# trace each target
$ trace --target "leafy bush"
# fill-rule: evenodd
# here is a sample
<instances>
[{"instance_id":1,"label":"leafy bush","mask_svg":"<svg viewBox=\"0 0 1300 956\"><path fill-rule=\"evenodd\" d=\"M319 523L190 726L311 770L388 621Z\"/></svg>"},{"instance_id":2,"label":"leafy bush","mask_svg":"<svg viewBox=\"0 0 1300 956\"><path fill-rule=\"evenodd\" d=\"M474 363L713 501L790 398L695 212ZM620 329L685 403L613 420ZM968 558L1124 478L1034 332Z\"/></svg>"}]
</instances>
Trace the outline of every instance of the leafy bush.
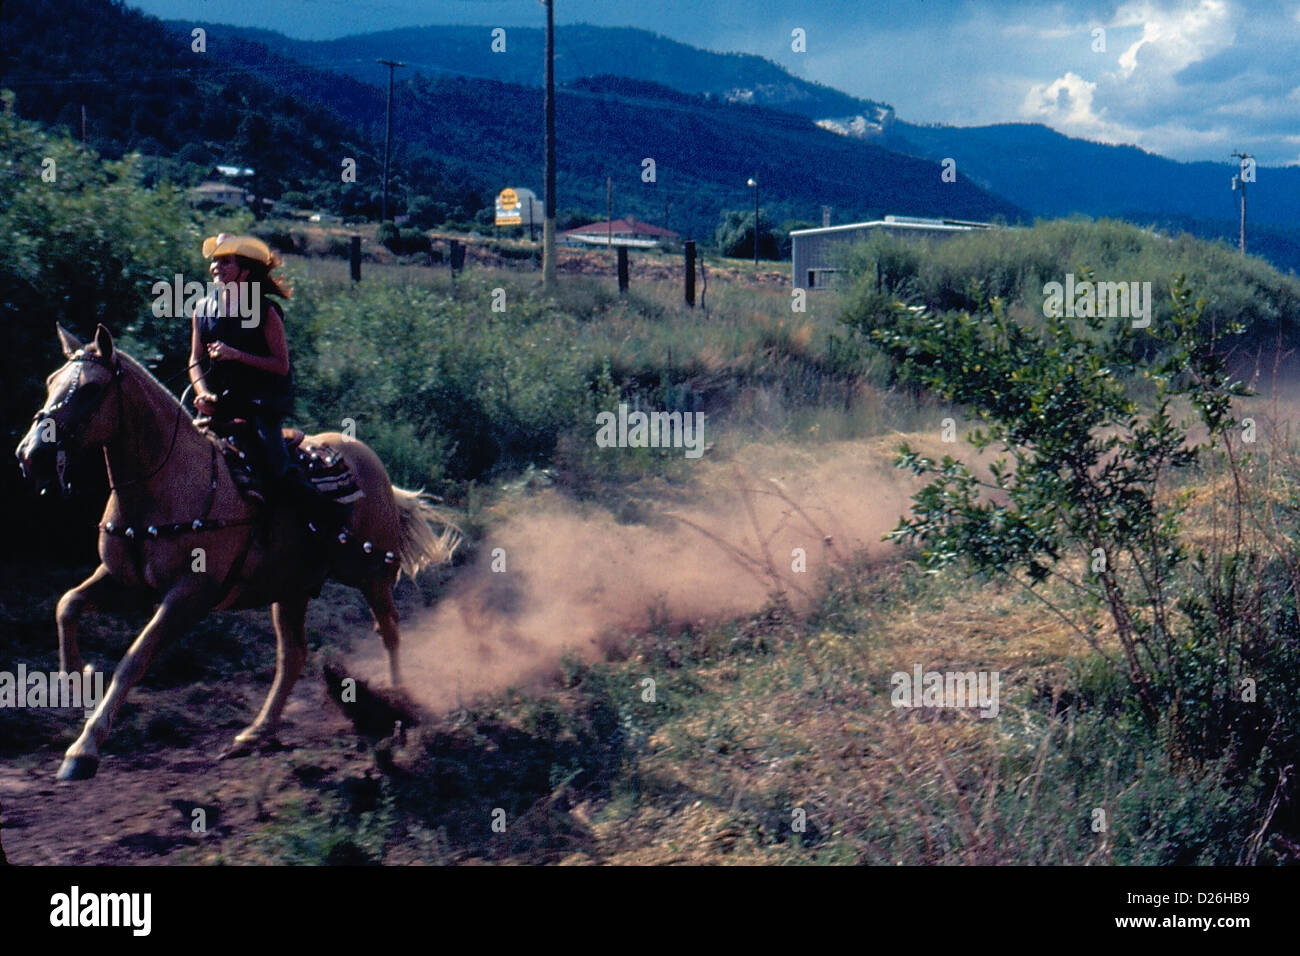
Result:
<instances>
[{"instance_id":1,"label":"leafy bush","mask_svg":"<svg viewBox=\"0 0 1300 956\"><path fill-rule=\"evenodd\" d=\"M399 242L400 238L400 229L392 222L386 220L379 225L376 232L376 241L392 250L395 243Z\"/></svg>"},{"instance_id":2,"label":"leafy bush","mask_svg":"<svg viewBox=\"0 0 1300 956\"><path fill-rule=\"evenodd\" d=\"M56 321L85 341L101 321L144 361L166 356L158 371L166 377L183 370L190 343L187 320L153 316L154 284L180 273L187 279L208 279L200 253L202 234L180 188L164 183L144 189L139 156L109 163L65 137L50 134L13 116L9 94L4 94L0 118L0 156L6 172L0 179L0 272L0 319L6 334L5 348L0 351L0 378L6 385L0 397L0 420L12 450L45 397L43 378L63 361L53 329ZM7 528L37 547L86 538L61 532L87 515L77 509L33 508L29 488L18 486L17 468L0 469L0 497L5 503ZM87 488L86 509L102 508L104 495L92 496ZM93 485L97 469L88 463L83 473L87 485Z\"/></svg>"},{"instance_id":3,"label":"leafy bush","mask_svg":"<svg viewBox=\"0 0 1300 956\"><path fill-rule=\"evenodd\" d=\"M723 218L714 234L714 243L722 255L737 258L752 258L754 254L754 215L752 211L747 212L730 210L723 214ZM759 257L766 260L780 259L780 239L774 231L770 219L759 210Z\"/></svg>"},{"instance_id":4,"label":"leafy bush","mask_svg":"<svg viewBox=\"0 0 1300 956\"><path fill-rule=\"evenodd\" d=\"M511 307L505 312L492 312L492 287L464 280L451 295L412 286L398 287L367 283L325 296L317 286L305 282L288 317L296 350L300 404L321 427L338 428L342 418L353 418L361 440L379 442L395 480L416 485L484 477L502 470L547 462L561 432L587 411L586 359L572 344L575 321L515 287L505 290Z\"/></svg>"},{"instance_id":5,"label":"leafy bush","mask_svg":"<svg viewBox=\"0 0 1300 956\"><path fill-rule=\"evenodd\" d=\"M1216 759L1232 748L1243 771L1268 750L1276 758L1296 751L1294 722L1300 711L1283 675L1299 662L1294 601L1286 592L1300 566L1296 547L1279 534L1271 543L1246 534L1249 508L1230 406L1246 389L1229 374L1213 332L1206 332L1204 300L1194 300L1181 276L1173 279L1170 318L1136 334L1126 319L1047 317L1041 329L1014 321L997 299L972 312L935 312L880 295L859 300L872 308L845 317L912 378L969 411L982 423L967 438L978 451L996 444L1006 453L987 464L988 478L949 455L936 462L903 445L897 463L930 480L890 537L920 545L922 563L934 572L958 563L981 575L1007 577L1030 589L1097 651L1126 673L1138 709L1149 724L1168 721L1171 758ZM1210 457L1231 471L1237 491L1226 512L1228 529L1208 548L1191 549L1183 524L1189 500L1177 494L1177 476ZM1161 342L1160 357L1151 367L1138 366L1128 336L1149 335ZM1196 444L1172 415L1175 402L1194 408L1208 437ZM1132 398L1123 376L1141 371L1155 389L1148 410ZM1095 617L1108 614L1123 662L1111 660ZM1243 679L1256 681L1268 673L1272 695L1264 702L1243 691ZM1076 602L1064 604L1043 586L1050 578L1071 589ZM1240 335L1243 326L1231 323L1219 333Z\"/></svg>"},{"instance_id":6,"label":"leafy bush","mask_svg":"<svg viewBox=\"0 0 1300 956\"><path fill-rule=\"evenodd\" d=\"M1202 332L1240 322L1246 330L1239 344L1272 346L1280 335L1293 335L1300 327L1300 279L1282 274L1261 259L1243 256L1221 243L1204 242L1185 235L1171 238L1120 221L1071 219L1041 222L1031 228L976 231L936 242L879 234L840 253L841 262L852 279L852 294L860 297L875 293L902 297L936 310L978 310L981 303L998 297L1009 307L1021 306L1032 316L1042 316L1045 282L1063 282L1067 271L1080 276L1086 266L1104 281L1151 281L1154 325L1167 323L1171 314L1169 277L1182 274L1206 298Z\"/></svg>"}]
</instances>

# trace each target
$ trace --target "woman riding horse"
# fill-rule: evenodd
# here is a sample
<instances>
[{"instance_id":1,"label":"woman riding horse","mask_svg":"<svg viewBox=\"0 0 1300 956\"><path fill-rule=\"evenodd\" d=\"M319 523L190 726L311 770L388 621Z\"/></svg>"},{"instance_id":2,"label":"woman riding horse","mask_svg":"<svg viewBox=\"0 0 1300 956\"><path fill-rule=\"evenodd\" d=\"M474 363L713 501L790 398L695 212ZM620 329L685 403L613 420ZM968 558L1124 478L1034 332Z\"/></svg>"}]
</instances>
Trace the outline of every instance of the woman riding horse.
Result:
<instances>
[{"instance_id":1,"label":"woman riding horse","mask_svg":"<svg viewBox=\"0 0 1300 956\"><path fill-rule=\"evenodd\" d=\"M46 379L47 395L15 453L22 471L43 490L53 485L68 492L67 467L91 448L102 449L110 494L98 532L100 563L89 577L63 595L56 608L60 669L67 676L84 672L77 636L81 613L116 597L133 592L157 608L114 672L111 683L59 769L60 780L86 779L97 773L101 749L130 690L144 675L149 662L162 643L179 637L212 611L270 606L277 637L276 674L259 715L235 738L234 754L273 740L273 733L307 657L306 607L327 576L363 591L388 654L391 681L400 685L398 616L392 590L400 569L414 577L426 563L449 560L460 538L439 511L418 493L394 487L378 457L358 439L333 433L304 437L307 445L341 457L362 493L330 549L287 509L255 509L240 496L231 473L220 466L216 445L189 420L182 405L144 366L116 348L109 330L101 324L88 344L57 327L66 363Z\"/></svg>"},{"instance_id":2,"label":"woman riding horse","mask_svg":"<svg viewBox=\"0 0 1300 956\"><path fill-rule=\"evenodd\" d=\"M293 410L293 381L281 309L267 296L290 297L292 291L270 272L281 262L265 243L251 236L221 234L205 239L202 250L217 284L213 294L198 304L192 318L190 376L196 390L195 407L200 413L228 421L241 417L250 423L257 437L258 466L268 483L279 492L302 485L302 479L291 466L281 429L281 420ZM262 501L262 494L254 488L245 490L248 496Z\"/></svg>"}]
</instances>

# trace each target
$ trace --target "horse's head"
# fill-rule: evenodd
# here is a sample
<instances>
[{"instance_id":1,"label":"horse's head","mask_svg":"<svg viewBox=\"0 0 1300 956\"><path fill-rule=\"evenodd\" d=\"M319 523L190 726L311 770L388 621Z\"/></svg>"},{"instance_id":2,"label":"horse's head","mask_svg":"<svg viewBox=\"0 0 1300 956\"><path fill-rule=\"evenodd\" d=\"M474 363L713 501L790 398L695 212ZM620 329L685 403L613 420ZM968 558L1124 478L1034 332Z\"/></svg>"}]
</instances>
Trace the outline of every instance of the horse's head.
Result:
<instances>
[{"instance_id":1,"label":"horse's head","mask_svg":"<svg viewBox=\"0 0 1300 956\"><path fill-rule=\"evenodd\" d=\"M70 493L66 470L69 459L85 448L107 443L116 427L117 403L106 403L109 393L119 388L124 368L115 353L112 337L103 325L98 326L93 342L84 345L60 326L56 326L63 350L68 361L47 378L47 397L43 407L35 413L31 427L15 451L24 475L32 480L43 494L56 483L64 496Z\"/></svg>"}]
</instances>

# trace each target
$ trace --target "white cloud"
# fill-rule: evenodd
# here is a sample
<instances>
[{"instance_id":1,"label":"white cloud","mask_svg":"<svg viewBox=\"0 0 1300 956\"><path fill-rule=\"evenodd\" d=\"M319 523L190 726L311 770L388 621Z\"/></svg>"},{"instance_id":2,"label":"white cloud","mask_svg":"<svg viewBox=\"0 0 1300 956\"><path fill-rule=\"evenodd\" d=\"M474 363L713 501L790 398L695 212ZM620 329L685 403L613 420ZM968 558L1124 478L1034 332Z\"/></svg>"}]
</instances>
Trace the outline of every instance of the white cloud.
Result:
<instances>
[{"instance_id":1,"label":"white cloud","mask_svg":"<svg viewBox=\"0 0 1300 956\"><path fill-rule=\"evenodd\" d=\"M1026 116L1033 117L1045 122L1056 122L1072 125L1099 123L1100 119L1094 114L1092 103L1097 84L1086 80L1073 72L1068 72L1049 84L1039 84L1032 87L1026 96L1023 111Z\"/></svg>"},{"instance_id":2,"label":"white cloud","mask_svg":"<svg viewBox=\"0 0 1300 956\"><path fill-rule=\"evenodd\" d=\"M1037 41L1048 40L1058 40L1081 34L1090 36L1094 24L1065 25L1044 27L1022 22L1017 22L1003 27L1001 31L1002 36L1014 39L1025 39Z\"/></svg>"},{"instance_id":3,"label":"white cloud","mask_svg":"<svg viewBox=\"0 0 1300 956\"><path fill-rule=\"evenodd\" d=\"M1090 75L1085 63L1049 82L1030 83L1021 105L1022 118L1043 123L1068 134L1111 143L1136 143L1159 152L1213 151L1225 140L1239 137L1243 119L1253 126L1278 118L1278 94L1259 93L1240 78L1192 82L1179 75L1187 68L1217 56L1238 41L1238 12L1225 0L1164 3L1142 0L1118 6L1107 27L1115 33L1142 31L1122 51L1111 67ZM1206 94L1218 97L1217 102L1206 103ZM1225 122L1237 130L1236 137Z\"/></svg>"},{"instance_id":4,"label":"white cloud","mask_svg":"<svg viewBox=\"0 0 1300 956\"><path fill-rule=\"evenodd\" d=\"M1140 137L1138 131L1110 120L1105 109L1097 109L1094 104L1098 84L1087 80L1073 72L1068 72L1050 83L1033 85L1025 96L1020 115L1026 120L1043 123L1067 134L1105 142L1120 143L1133 143Z\"/></svg>"},{"instance_id":5,"label":"white cloud","mask_svg":"<svg viewBox=\"0 0 1300 956\"><path fill-rule=\"evenodd\" d=\"M1235 35L1230 8L1224 0L1200 0L1194 5L1181 4L1163 8L1150 3L1127 4L1115 11L1113 26L1140 26L1143 31L1138 41L1119 55L1119 74L1128 79L1141 66L1150 72L1169 77L1183 68L1231 46ZM1145 47L1148 51L1138 57Z\"/></svg>"}]
</instances>

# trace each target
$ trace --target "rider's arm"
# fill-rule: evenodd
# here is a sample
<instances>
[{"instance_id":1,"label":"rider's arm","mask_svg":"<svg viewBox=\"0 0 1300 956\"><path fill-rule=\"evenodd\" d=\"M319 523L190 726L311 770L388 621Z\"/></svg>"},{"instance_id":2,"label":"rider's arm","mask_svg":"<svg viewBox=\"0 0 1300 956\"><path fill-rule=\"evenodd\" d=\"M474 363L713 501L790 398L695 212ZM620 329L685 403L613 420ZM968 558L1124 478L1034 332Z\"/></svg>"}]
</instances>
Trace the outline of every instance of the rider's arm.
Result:
<instances>
[{"instance_id":1,"label":"rider's arm","mask_svg":"<svg viewBox=\"0 0 1300 956\"><path fill-rule=\"evenodd\" d=\"M235 350L234 360L265 372L280 376L289 375L290 365L283 323L279 312L273 305L266 309L265 339L270 352L270 356L257 356L241 350Z\"/></svg>"},{"instance_id":2,"label":"rider's arm","mask_svg":"<svg viewBox=\"0 0 1300 956\"><path fill-rule=\"evenodd\" d=\"M203 360L206 356L206 351L201 341L197 309L192 319L191 352L189 362L189 377L195 388L196 396L212 394L203 376L202 365Z\"/></svg>"}]
</instances>

